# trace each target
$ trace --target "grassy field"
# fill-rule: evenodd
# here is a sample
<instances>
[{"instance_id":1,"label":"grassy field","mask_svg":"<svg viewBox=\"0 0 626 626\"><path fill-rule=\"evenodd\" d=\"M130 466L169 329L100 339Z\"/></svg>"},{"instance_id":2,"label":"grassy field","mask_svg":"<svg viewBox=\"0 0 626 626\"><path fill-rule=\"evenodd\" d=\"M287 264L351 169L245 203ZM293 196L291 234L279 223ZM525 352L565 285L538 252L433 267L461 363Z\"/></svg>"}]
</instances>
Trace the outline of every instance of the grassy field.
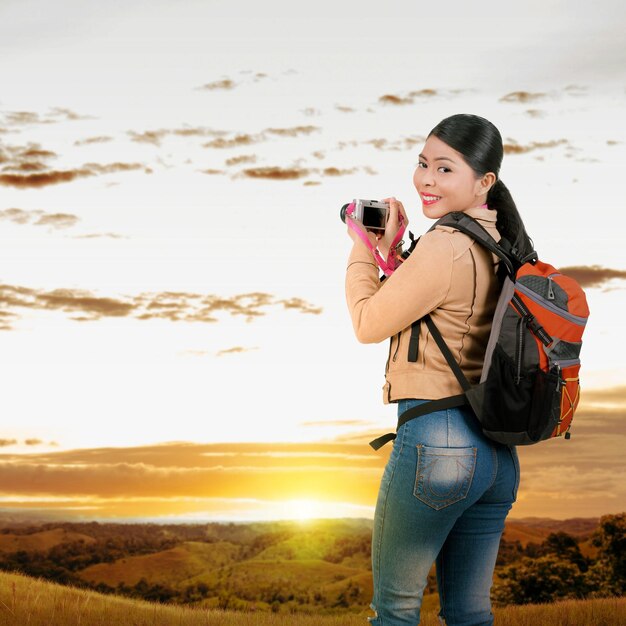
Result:
<instances>
[{"instance_id":1,"label":"grassy field","mask_svg":"<svg viewBox=\"0 0 626 626\"><path fill-rule=\"evenodd\" d=\"M113 624L117 626L281 626L354 626L367 624L366 613L359 615L319 616L249 613L194 609L156 604L67 587L12 573L0 572L0 626L109 626ZM521 607L508 607L496 611L496 626L616 626L626 623L626 598L569 601L551 605L533 605ZM421 626L437 626L436 613L428 613L422 619Z\"/></svg>"}]
</instances>

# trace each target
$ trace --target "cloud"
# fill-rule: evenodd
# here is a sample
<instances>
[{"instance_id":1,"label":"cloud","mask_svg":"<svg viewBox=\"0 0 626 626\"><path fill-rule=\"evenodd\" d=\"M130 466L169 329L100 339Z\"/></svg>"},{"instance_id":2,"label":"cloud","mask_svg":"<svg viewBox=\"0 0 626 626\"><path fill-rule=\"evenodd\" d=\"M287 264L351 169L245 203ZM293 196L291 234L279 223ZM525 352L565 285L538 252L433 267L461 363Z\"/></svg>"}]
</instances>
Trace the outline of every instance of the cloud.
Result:
<instances>
[{"instance_id":1,"label":"cloud","mask_svg":"<svg viewBox=\"0 0 626 626\"><path fill-rule=\"evenodd\" d=\"M414 146L423 144L427 138L421 135L412 135L405 137L393 140L386 138L378 138L367 140L361 142L351 141L343 141L336 144L339 151L349 147L357 147L360 145L370 145L378 150L385 151L392 151L411 150Z\"/></svg>"},{"instance_id":2,"label":"cloud","mask_svg":"<svg viewBox=\"0 0 626 626\"><path fill-rule=\"evenodd\" d=\"M31 224L37 226L48 226L57 229L67 228L76 225L80 219L75 214L61 213L47 213L41 210L25 210L17 208L8 208L10 209L0 210L0 220L10 221L20 225Z\"/></svg>"},{"instance_id":3,"label":"cloud","mask_svg":"<svg viewBox=\"0 0 626 626\"><path fill-rule=\"evenodd\" d=\"M74 235L73 238L80 239L102 238L123 239L129 237L115 233L108 232L110 233L93 233L81 235Z\"/></svg>"},{"instance_id":4,"label":"cloud","mask_svg":"<svg viewBox=\"0 0 626 626\"><path fill-rule=\"evenodd\" d=\"M554 140L543 142L533 142L525 146L520 145L509 137L508 143L504 142L504 154L520 154L543 148L549 148L559 146L557 145L569 144L568 140L564 139Z\"/></svg>"},{"instance_id":5,"label":"cloud","mask_svg":"<svg viewBox=\"0 0 626 626\"><path fill-rule=\"evenodd\" d=\"M40 445L44 442L42 440L34 438L30 439L28 439L24 440L24 444L30 446L35 446Z\"/></svg>"},{"instance_id":6,"label":"cloud","mask_svg":"<svg viewBox=\"0 0 626 626\"><path fill-rule=\"evenodd\" d=\"M147 446L80 449L24 455L0 453L0 492L5 495L3 506L20 507L21 498L28 507L40 508L51 507L50 499L57 500L56 507L65 506L69 517L75 504L94 507L94 515L109 514L113 509L124 515L143 515L148 500L154 515L162 515L174 510L174 500L181 513L193 510L195 499L254 499L274 501L305 498L373 506L391 446L376 453L371 451L361 431L361 440L341 438L325 442L291 443L214 443L210 444L175 442ZM570 441L560 439L531 446L520 446L521 481L513 516L588 517L621 510L626 506L626 472L621 461L626 440L626 387L588 392L575 418L574 435ZM303 427L335 426L356 428L371 424L363 419L304 422ZM596 400L604 398L619 399L622 408L594 408ZM385 429L381 427L368 437L379 436Z\"/></svg>"},{"instance_id":7,"label":"cloud","mask_svg":"<svg viewBox=\"0 0 626 626\"><path fill-rule=\"evenodd\" d=\"M276 303L278 304L282 304L285 309L294 309L298 310L303 313L305 313L317 315L321 313L323 309L320 307L314 307L302 299L300 298L291 298L287 300L277 300Z\"/></svg>"},{"instance_id":8,"label":"cloud","mask_svg":"<svg viewBox=\"0 0 626 626\"><path fill-rule=\"evenodd\" d=\"M39 226L50 226L57 229L66 228L73 226L80 220L75 214L56 213L54 214L43 214L34 225Z\"/></svg>"},{"instance_id":9,"label":"cloud","mask_svg":"<svg viewBox=\"0 0 626 626\"><path fill-rule=\"evenodd\" d=\"M402 97L395 95L391 94L387 94L379 97L379 102L383 104L401 105L412 104L413 102L412 98L408 97Z\"/></svg>"},{"instance_id":10,"label":"cloud","mask_svg":"<svg viewBox=\"0 0 626 626\"><path fill-rule=\"evenodd\" d=\"M309 175L310 171L308 169L295 167L289 168L284 168L276 166L268 167L249 168L242 171L242 175L252 178L261 178L279 180L288 180L301 178Z\"/></svg>"},{"instance_id":11,"label":"cloud","mask_svg":"<svg viewBox=\"0 0 626 626\"><path fill-rule=\"evenodd\" d=\"M255 144L266 140L265 135L261 134L254 135L246 134L239 134L229 139L224 139L223 137L219 137L202 145L203 147L212 148L223 149L241 146L245 146Z\"/></svg>"},{"instance_id":12,"label":"cloud","mask_svg":"<svg viewBox=\"0 0 626 626\"><path fill-rule=\"evenodd\" d=\"M228 79L224 79L208 83L199 88L201 89L208 90L229 90L233 89L236 85L233 80L226 78Z\"/></svg>"},{"instance_id":13,"label":"cloud","mask_svg":"<svg viewBox=\"0 0 626 626\"><path fill-rule=\"evenodd\" d=\"M196 444L172 443L163 445L132 448L109 448L22 455L0 455L0 492L8 495L72 497L99 499L157 497L162 499L188 497L219 498L256 498L274 500L305 498L362 503L371 503L378 485L382 468L381 458L358 446L328 443L298 444ZM336 480L340 471L343 480Z\"/></svg>"},{"instance_id":14,"label":"cloud","mask_svg":"<svg viewBox=\"0 0 626 626\"><path fill-rule=\"evenodd\" d=\"M67 108L55 107L51 110L51 115L56 116L61 116L68 120L72 121L76 120L95 119L93 116L82 115L75 112Z\"/></svg>"},{"instance_id":15,"label":"cloud","mask_svg":"<svg viewBox=\"0 0 626 626\"><path fill-rule=\"evenodd\" d=\"M318 127L310 125L300 126L282 128L268 128L256 134L243 133L239 133L229 138L222 136L204 144L202 147L220 149L229 149L235 147L251 145L267 141L269 135L276 135L280 137L297 137L301 135L307 135L322 130Z\"/></svg>"},{"instance_id":16,"label":"cloud","mask_svg":"<svg viewBox=\"0 0 626 626\"><path fill-rule=\"evenodd\" d=\"M48 166L41 161L56 158L56 153L41 149L38 144L30 144L26 146L3 146L0 150L0 162L7 163L0 174L0 185L11 186L21 188L37 188L49 185L72 181L78 178L123 171L145 168L146 173L151 173L150 169L139 163L122 163L118 162L109 164L87 163L78 168L67 170L57 170L51 169L43 172ZM12 171L17 172L36 172L27 174L17 173L7 173Z\"/></svg>"},{"instance_id":17,"label":"cloud","mask_svg":"<svg viewBox=\"0 0 626 626\"><path fill-rule=\"evenodd\" d=\"M150 130L139 133L135 131L126 131L131 138L131 140L140 143L147 143L159 146L164 137L170 136L193 137L219 137L225 135L225 131L216 130L204 127L185 127L176 129L164 129Z\"/></svg>"},{"instance_id":18,"label":"cloud","mask_svg":"<svg viewBox=\"0 0 626 626\"><path fill-rule=\"evenodd\" d=\"M559 268L562 274L569 276L579 282L582 287L594 288L599 287L611 280L616 279L626 279L626 270L618 270L595 265L591 266L571 266Z\"/></svg>"},{"instance_id":19,"label":"cloud","mask_svg":"<svg viewBox=\"0 0 626 626\"><path fill-rule=\"evenodd\" d=\"M626 408L626 386L617 386L617 387L598 389L590 389L584 391L584 403L583 407L591 407L595 408L598 405L612 404Z\"/></svg>"},{"instance_id":20,"label":"cloud","mask_svg":"<svg viewBox=\"0 0 626 626\"><path fill-rule=\"evenodd\" d=\"M35 124L45 124L56 123L60 120L54 118L62 117L66 121L72 121L86 119L95 119L91 116L81 115L66 108L56 107L51 109L49 113L44 118L40 113L29 111L13 111L5 113L5 123L10 125L19 126Z\"/></svg>"},{"instance_id":21,"label":"cloud","mask_svg":"<svg viewBox=\"0 0 626 626\"><path fill-rule=\"evenodd\" d=\"M225 163L228 166L251 163L255 163L258 158L254 155L241 155L239 156L233 157L226 160Z\"/></svg>"},{"instance_id":22,"label":"cloud","mask_svg":"<svg viewBox=\"0 0 626 626\"><path fill-rule=\"evenodd\" d=\"M244 317L248 322L259 316L264 316L268 308L280 306L284 309L292 309L304 314L320 314L323 308L315 307L301 298L279 299L267 293L249 293L223 298L215 295L179 292L146 293L118 298L97 296L86 290L72 289L58 289L47 291L5 284L0 286L0 303L5 320L0 317L0 328L7 330L12 328L11 321L19 318L16 311L21 308L40 310L56 310L66 312L74 321L94 321L108 317L132 317L137 320L166 319L172 321L201 322L218 322L217 314L223 312L230 315Z\"/></svg>"},{"instance_id":23,"label":"cloud","mask_svg":"<svg viewBox=\"0 0 626 626\"><path fill-rule=\"evenodd\" d=\"M302 134L308 135L314 132L322 130L318 127L309 125L307 126L299 126L288 128L270 128L266 129L266 132L282 136L286 136L293 137L298 136Z\"/></svg>"},{"instance_id":24,"label":"cloud","mask_svg":"<svg viewBox=\"0 0 626 626\"><path fill-rule=\"evenodd\" d=\"M548 95L544 93L532 93L525 91L514 91L516 92L511 92L500 98L500 101L505 102L519 102L523 103L532 102L539 100L545 99Z\"/></svg>"},{"instance_id":25,"label":"cloud","mask_svg":"<svg viewBox=\"0 0 626 626\"><path fill-rule=\"evenodd\" d=\"M53 120L41 118L39 113L28 111L14 111L5 113L5 123L11 125L43 124L55 122Z\"/></svg>"},{"instance_id":26,"label":"cloud","mask_svg":"<svg viewBox=\"0 0 626 626\"><path fill-rule=\"evenodd\" d=\"M409 97L413 98L416 97L431 97L437 95L438 91L434 89L430 89L426 88L427 89L423 89L409 92Z\"/></svg>"},{"instance_id":27,"label":"cloud","mask_svg":"<svg viewBox=\"0 0 626 626\"><path fill-rule=\"evenodd\" d=\"M72 181L80 177L92 176L94 173L86 169L76 169L74 170L63 170L65 171L53 170L45 173L25 175L9 174L0 174L0 185L11 186L20 188L35 187L41 187L53 184Z\"/></svg>"},{"instance_id":28,"label":"cloud","mask_svg":"<svg viewBox=\"0 0 626 626\"><path fill-rule=\"evenodd\" d=\"M424 89L410 91L407 95L401 96L393 94L385 94L379 98L379 103L383 104L400 105L406 105L413 104L416 99L432 98L439 96L449 99L468 90L458 89L444 91L428 88L422 88Z\"/></svg>"},{"instance_id":29,"label":"cloud","mask_svg":"<svg viewBox=\"0 0 626 626\"><path fill-rule=\"evenodd\" d=\"M57 154L51 151L42 149L40 145L31 142L24 146L4 144L0 147L0 163L4 163L3 171L7 171L11 170L16 171L35 171L48 167L40 162L57 157Z\"/></svg>"},{"instance_id":30,"label":"cloud","mask_svg":"<svg viewBox=\"0 0 626 626\"><path fill-rule=\"evenodd\" d=\"M224 508L236 500L274 500L306 499L374 506L382 473L392 446L377 452L371 451L366 441L386 431L383 426L365 436L355 430L371 423L360 419L306 421L302 427L350 427L355 429L353 441L346 437L324 442L284 443L198 443L172 442L156 445L83 449L22 454L0 453L0 489L4 508L33 510L49 508L65 509L66 518L73 516L72 506L89 506L95 515L143 516L149 506L152 515L211 511L210 499L224 499ZM622 462L626 433L626 386L586 392L574 420L573 437L568 442L561 438L531 446L520 446L521 484L512 516L588 517L623 510L626 505L626 471ZM4 439L0 443L6 447L17 444L15 440ZM607 400L620 406L599 406L599 402Z\"/></svg>"},{"instance_id":31,"label":"cloud","mask_svg":"<svg viewBox=\"0 0 626 626\"><path fill-rule=\"evenodd\" d=\"M105 143L113 140L113 138L109 136L96 136L92 137L86 138L82 140L76 140L73 144L77 146L98 143Z\"/></svg>"},{"instance_id":32,"label":"cloud","mask_svg":"<svg viewBox=\"0 0 626 626\"><path fill-rule=\"evenodd\" d=\"M34 210L28 211L17 208L10 208L0 211L0 220L4 220L11 221L17 224L29 224L33 219L37 219L45 212L38 210Z\"/></svg>"},{"instance_id":33,"label":"cloud","mask_svg":"<svg viewBox=\"0 0 626 626\"><path fill-rule=\"evenodd\" d=\"M371 175L376 173L373 169L367 166L359 168L342 169L332 166L320 169L318 168L305 168L297 166L286 167L272 166L248 168L241 171L239 175L254 178L261 178L275 180L293 180L303 178L313 174L331 177L336 177L350 175L356 173L360 169ZM306 181L304 185L317 184L322 184L318 181Z\"/></svg>"},{"instance_id":34,"label":"cloud","mask_svg":"<svg viewBox=\"0 0 626 626\"><path fill-rule=\"evenodd\" d=\"M327 167L322 170L322 174L326 176L339 176L348 175L356 172L358 168L345 169L341 169L334 167Z\"/></svg>"},{"instance_id":35,"label":"cloud","mask_svg":"<svg viewBox=\"0 0 626 626\"><path fill-rule=\"evenodd\" d=\"M14 445L18 444L16 439L0 439L0 447L4 447Z\"/></svg>"},{"instance_id":36,"label":"cloud","mask_svg":"<svg viewBox=\"0 0 626 626\"><path fill-rule=\"evenodd\" d=\"M224 349L217 352L216 356L220 357L225 355L234 354L238 354L258 350L258 348L256 347L247 348L238 346L227 349Z\"/></svg>"}]
</instances>

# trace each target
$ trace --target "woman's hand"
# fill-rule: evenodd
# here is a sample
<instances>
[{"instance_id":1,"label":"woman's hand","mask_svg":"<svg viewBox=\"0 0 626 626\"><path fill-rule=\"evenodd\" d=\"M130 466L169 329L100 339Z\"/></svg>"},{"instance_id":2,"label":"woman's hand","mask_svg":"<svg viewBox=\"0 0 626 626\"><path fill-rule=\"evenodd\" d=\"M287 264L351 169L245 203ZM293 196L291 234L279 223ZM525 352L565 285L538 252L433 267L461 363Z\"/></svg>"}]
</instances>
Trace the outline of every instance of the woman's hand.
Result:
<instances>
[{"instance_id":1,"label":"woman's hand","mask_svg":"<svg viewBox=\"0 0 626 626\"><path fill-rule=\"evenodd\" d=\"M397 201L395 197L392 197L381 200L389 204L389 214L384 235L378 241L378 248L384 259L388 258L389 251L394 239L400 228L400 220L399 215L403 216L403 223L406 228L409 222L404 208L401 202Z\"/></svg>"},{"instance_id":2,"label":"woman's hand","mask_svg":"<svg viewBox=\"0 0 626 626\"><path fill-rule=\"evenodd\" d=\"M360 229L366 233L369 240L374 249L378 246L379 240L381 236L380 234L375 234L369 231L365 231L363 225L359 223ZM359 236L352 228L348 227L347 231L352 240L356 243L364 243ZM348 223L348 220L354 221L352 217L346 214L346 223Z\"/></svg>"}]
</instances>

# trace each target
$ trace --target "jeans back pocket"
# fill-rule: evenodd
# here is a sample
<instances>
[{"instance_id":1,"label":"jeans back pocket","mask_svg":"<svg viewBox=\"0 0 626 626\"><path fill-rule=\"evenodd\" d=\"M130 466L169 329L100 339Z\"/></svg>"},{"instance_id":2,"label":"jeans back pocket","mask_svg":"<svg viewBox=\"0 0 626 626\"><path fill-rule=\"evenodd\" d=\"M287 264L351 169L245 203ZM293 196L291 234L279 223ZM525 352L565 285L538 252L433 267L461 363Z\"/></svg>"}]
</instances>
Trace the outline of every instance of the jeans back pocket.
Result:
<instances>
[{"instance_id":1,"label":"jeans back pocket","mask_svg":"<svg viewBox=\"0 0 626 626\"><path fill-rule=\"evenodd\" d=\"M437 510L453 504L465 498L469 491L473 478L476 461L476 447L450 448L443 448L427 446L419 444L417 448L417 467L414 494L420 501Z\"/></svg>"}]
</instances>

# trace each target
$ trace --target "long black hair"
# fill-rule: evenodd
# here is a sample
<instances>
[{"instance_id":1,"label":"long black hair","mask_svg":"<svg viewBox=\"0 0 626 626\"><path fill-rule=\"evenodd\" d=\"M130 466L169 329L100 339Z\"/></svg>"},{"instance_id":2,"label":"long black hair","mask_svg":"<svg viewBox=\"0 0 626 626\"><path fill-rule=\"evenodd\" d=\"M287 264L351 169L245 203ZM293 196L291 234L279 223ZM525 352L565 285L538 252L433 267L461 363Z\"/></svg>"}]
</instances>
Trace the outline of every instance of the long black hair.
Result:
<instances>
[{"instance_id":1,"label":"long black hair","mask_svg":"<svg viewBox=\"0 0 626 626\"><path fill-rule=\"evenodd\" d=\"M496 228L502 237L506 238L517 251L517 255L522 258L534 251L534 244L528 235L515 203L508 189L498 176L504 153L502 137L495 125L480 116L469 114L457 114L446 118L434 127L429 134L435 136L462 155L465 161L472 169L478 178L489 172L493 172L497 179L487 194L487 207L497 210Z\"/></svg>"}]
</instances>

